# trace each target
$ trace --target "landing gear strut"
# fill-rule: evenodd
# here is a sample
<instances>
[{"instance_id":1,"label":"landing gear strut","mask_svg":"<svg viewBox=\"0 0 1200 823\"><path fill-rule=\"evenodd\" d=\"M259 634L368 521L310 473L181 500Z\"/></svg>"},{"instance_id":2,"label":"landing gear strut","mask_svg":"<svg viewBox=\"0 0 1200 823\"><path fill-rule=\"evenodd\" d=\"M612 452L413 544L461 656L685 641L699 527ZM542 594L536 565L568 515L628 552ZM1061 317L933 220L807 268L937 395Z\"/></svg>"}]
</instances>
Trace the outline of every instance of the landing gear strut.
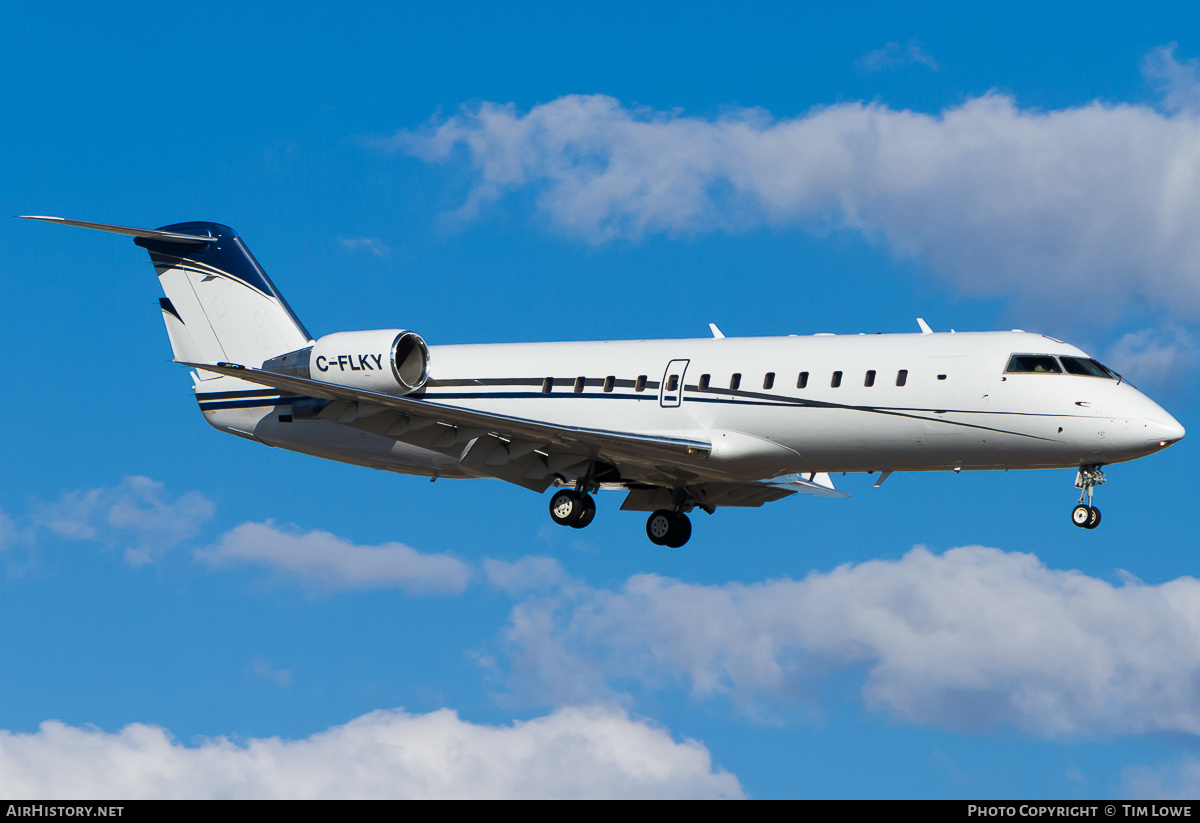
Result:
<instances>
[{"instance_id":1,"label":"landing gear strut","mask_svg":"<svg viewBox=\"0 0 1200 823\"><path fill-rule=\"evenodd\" d=\"M579 529L587 526L594 518L596 511L596 507L593 499L589 494L572 490L561 490L552 496L549 507L551 516L555 523Z\"/></svg>"},{"instance_id":2,"label":"landing gear strut","mask_svg":"<svg viewBox=\"0 0 1200 823\"><path fill-rule=\"evenodd\" d=\"M1098 465L1081 466L1078 472L1075 484L1081 491L1078 503L1072 512L1072 522L1079 527L1089 529L1094 529L1099 525L1101 518L1100 510L1091 505L1095 487L1106 482L1106 478Z\"/></svg>"}]
</instances>

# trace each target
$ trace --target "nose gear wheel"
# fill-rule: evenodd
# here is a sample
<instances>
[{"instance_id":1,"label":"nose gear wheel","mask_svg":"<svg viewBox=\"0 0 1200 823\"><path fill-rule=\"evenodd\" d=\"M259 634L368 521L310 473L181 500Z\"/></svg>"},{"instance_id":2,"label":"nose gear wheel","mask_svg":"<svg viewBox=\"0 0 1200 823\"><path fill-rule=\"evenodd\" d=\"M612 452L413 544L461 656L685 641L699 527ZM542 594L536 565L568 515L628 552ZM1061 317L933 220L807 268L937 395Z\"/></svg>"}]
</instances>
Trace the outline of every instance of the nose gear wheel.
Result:
<instances>
[{"instance_id":1,"label":"nose gear wheel","mask_svg":"<svg viewBox=\"0 0 1200 823\"><path fill-rule=\"evenodd\" d=\"M1072 511L1072 523L1081 528L1094 529L1099 525L1101 518L1100 510L1092 505L1095 487L1106 482L1106 478L1099 466L1081 466L1077 474L1075 486L1081 490L1078 503Z\"/></svg>"}]
</instances>

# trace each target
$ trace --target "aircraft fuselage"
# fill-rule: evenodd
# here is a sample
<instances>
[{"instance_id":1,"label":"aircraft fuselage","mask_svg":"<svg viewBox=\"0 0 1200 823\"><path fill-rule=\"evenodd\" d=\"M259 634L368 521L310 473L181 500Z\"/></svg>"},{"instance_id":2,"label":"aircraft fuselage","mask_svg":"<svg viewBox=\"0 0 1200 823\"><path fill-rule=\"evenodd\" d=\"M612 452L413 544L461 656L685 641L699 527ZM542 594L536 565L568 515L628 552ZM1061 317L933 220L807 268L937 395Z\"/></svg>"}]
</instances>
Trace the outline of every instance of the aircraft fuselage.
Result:
<instances>
[{"instance_id":1,"label":"aircraft fuselage","mask_svg":"<svg viewBox=\"0 0 1200 823\"><path fill-rule=\"evenodd\" d=\"M1169 414L1123 379L1063 373L1005 373L1006 365L1014 353L1088 357L1077 348L1042 335L1022 332L790 336L782 337L430 346L429 379L419 397L430 401L560 425L712 440L712 453L694 461L704 474L762 478L794 473L1058 468L1119 463L1150 454L1182 437L1183 430ZM244 406L233 413L200 400L210 422L279 446L408 473L471 477L453 458L463 448L461 440L436 449L414 434L412 446L360 430L339 438L330 430L342 427L327 418L280 423L281 406ZM366 352L348 352L339 369L367 369L374 363Z\"/></svg>"}]
</instances>

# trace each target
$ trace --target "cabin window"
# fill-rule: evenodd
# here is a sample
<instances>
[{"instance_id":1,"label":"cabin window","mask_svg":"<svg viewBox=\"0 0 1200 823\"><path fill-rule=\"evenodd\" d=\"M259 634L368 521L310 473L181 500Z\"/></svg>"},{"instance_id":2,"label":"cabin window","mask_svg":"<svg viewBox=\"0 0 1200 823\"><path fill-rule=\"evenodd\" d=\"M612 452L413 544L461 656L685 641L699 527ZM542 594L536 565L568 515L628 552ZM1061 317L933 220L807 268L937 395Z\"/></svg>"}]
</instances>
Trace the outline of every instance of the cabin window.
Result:
<instances>
[{"instance_id":1,"label":"cabin window","mask_svg":"<svg viewBox=\"0 0 1200 823\"><path fill-rule=\"evenodd\" d=\"M832 376L831 383L831 387L836 388L840 387L842 380L843 371L835 371Z\"/></svg>"},{"instance_id":2,"label":"cabin window","mask_svg":"<svg viewBox=\"0 0 1200 823\"><path fill-rule=\"evenodd\" d=\"M907 381L908 371L907 369L902 369L897 372L896 382L896 386L901 387L905 386Z\"/></svg>"},{"instance_id":3,"label":"cabin window","mask_svg":"<svg viewBox=\"0 0 1200 823\"><path fill-rule=\"evenodd\" d=\"M541 390L543 394L550 394L552 390L553 386L553 377L546 377L543 381Z\"/></svg>"},{"instance_id":4,"label":"cabin window","mask_svg":"<svg viewBox=\"0 0 1200 823\"><path fill-rule=\"evenodd\" d=\"M947 379L947 375L945 374L939 374L938 373L937 378L939 381L943 381Z\"/></svg>"},{"instance_id":5,"label":"cabin window","mask_svg":"<svg viewBox=\"0 0 1200 823\"><path fill-rule=\"evenodd\" d=\"M647 379L647 375L639 375L636 380L634 388L636 392L644 392L646 387Z\"/></svg>"},{"instance_id":6,"label":"cabin window","mask_svg":"<svg viewBox=\"0 0 1200 823\"><path fill-rule=\"evenodd\" d=\"M678 375L671 374L668 379L666 389L667 393L675 393L678 389L679 379Z\"/></svg>"},{"instance_id":7,"label":"cabin window","mask_svg":"<svg viewBox=\"0 0 1200 823\"><path fill-rule=\"evenodd\" d=\"M580 376L575 379L574 386L574 393L582 393L584 389L586 380L583 376Z\"/></svg>"},{"instance_id":8,"label":"cabin window","mask_svg":"<svg viewBox=\"0 0 1200 823\"><path fill-rule=\"evenodd\" d=\"M865 387L871 387L874 385L876 376L876 370L868 370L865 375L864 384Z\"/></svg>"},{"instance_id":9,"label":"cabin window","mask_svg":"<svg viewBox=\"0 0 1200 823\"><path fill-rule=\"evenodd\" d=\"M1049 355L1023 354L1015 354L1011 357L1006 369L1006 373L1049 373L1060 374L1062 370L1054 357Z\"/></svg>"},{"instance_id":10,"label":"cabin window","mask_svg":"<svg viewBox=\"0 0 1200 823\"><path fill-rule=\"evenodd\" d=\"M700 391L704 391L708 390L710 381L710 374L702 374L699 380L698 387Z\"/></svg>"},{"instance_id":11,"label":"cabin window","mask_svg":"<svg viewBox=\"0 0 1200 823\"><path fill-rule=\"evenodd\" d=\"M809 375L810 374L806 371L799 373L797 383L797 389L805 389L807 385Z\"/></svg>"},{"instance_id":12,"label":"cabin window","mask_svg":"<svg viewBox=\"0 0 1200 823\"><path fill-rule=\"evenodd\" d=\"M740 373L733 373L730 379L730 390L736 391L740 387L741 375Z\"/></svg>"},{"instance_id":13,"label":"cabin window","mask_svg":"<svg viewBox=\"0 0 1200 823\"><path fill-rule=\"evenodd\" d=\"M609 374L604 380L603 387L603 391L607 393L611 393L614 389L615 381L615 376Z\"/></svg>"},{"instance_id":14,"label":"cabin window","mask_svg":"<svg viewBox=\"0 0 1200 823\"><path fill-rule=\"evenodd\" d=\"M763 390L769 390L773 388L775 377L775 373L771 372L765 374L763 384Z\"/></svg>"}]
</instances>

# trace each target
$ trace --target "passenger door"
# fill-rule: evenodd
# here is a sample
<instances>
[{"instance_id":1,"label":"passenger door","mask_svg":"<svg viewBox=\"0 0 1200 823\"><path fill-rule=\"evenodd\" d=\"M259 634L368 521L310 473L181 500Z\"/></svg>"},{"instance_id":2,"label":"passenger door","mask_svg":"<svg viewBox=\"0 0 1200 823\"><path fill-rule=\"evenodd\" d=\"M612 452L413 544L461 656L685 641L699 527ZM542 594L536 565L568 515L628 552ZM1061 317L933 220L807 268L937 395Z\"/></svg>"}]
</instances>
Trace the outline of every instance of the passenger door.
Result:
<instances>
[{"instance_id":1,"label":"passenger door","mask_svg":"<svg viewBox=\"0 0 1200 823\"><path fill-rule=\"evenodd\" d=\"M681 406L683 392L684 376L690 360L671 360L665 371L660 388L660 405L665 408Z\"/></svg>"}]
</instances>

